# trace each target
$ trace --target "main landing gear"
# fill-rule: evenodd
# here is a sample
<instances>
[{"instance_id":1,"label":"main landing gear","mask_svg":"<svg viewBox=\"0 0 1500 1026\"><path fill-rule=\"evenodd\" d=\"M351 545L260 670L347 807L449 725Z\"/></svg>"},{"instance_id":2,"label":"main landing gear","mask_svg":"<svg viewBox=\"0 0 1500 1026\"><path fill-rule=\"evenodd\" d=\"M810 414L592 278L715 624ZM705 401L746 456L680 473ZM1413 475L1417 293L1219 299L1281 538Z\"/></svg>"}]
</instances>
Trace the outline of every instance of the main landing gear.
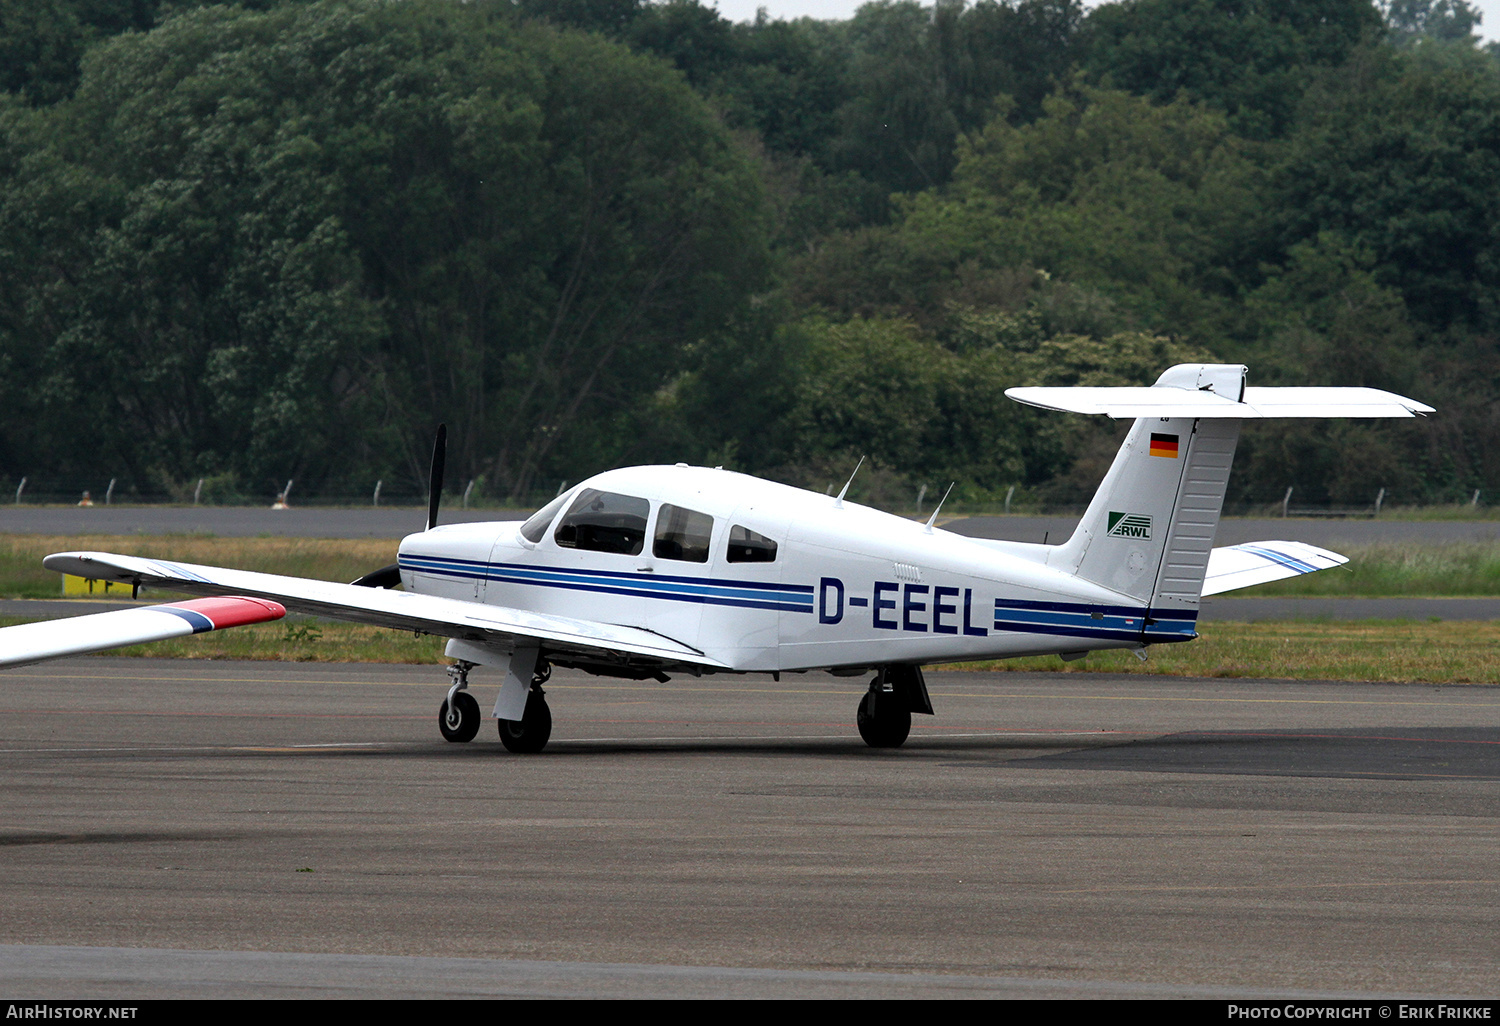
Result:
<instances>
[{"instance_id":1,"label":"main landing gear","mask_svg":"<svg viewBox=\"0 0 1500 1026\"><path fill-rule=\"evenodd\" d=\"M499 737L506 750L518 753L534 753L542 750L550 738L552 719L541 685L550 677L550 664L538 659L521 721L497 720ZM475 664L461 660L447 669L453 683L439 711L439 729L448 742L463 743L471 741L477 735L482 717L478 703L468 691L468 672Z\"/></svg>"},{"instance_id":2,"label":"main landing gear","mask_svg":"<svg viewBox=\"0 0 1500 1026\"><path fill-rule=\"evenodd\" d=\"M933 711L920 667L897 665L880 668L860 702L856 714L856 723L862 737L869 746L877 748L893 748L901 746L910 734L912 712L931 715Z\"/></svg>"},{"instance_id":3,"label":"main landing gear","mask_svg":"<svg viewBox=\"0 0 1500 1026\"><path fill-rule=\"evenodd\" d=\"M549 663L539 658L521 720L497 720L500 739L505 748L512 752L526 754L540 752L550 738L552 719L541 685L550 677L551 668Z\"/></svg>"}]
</instances>

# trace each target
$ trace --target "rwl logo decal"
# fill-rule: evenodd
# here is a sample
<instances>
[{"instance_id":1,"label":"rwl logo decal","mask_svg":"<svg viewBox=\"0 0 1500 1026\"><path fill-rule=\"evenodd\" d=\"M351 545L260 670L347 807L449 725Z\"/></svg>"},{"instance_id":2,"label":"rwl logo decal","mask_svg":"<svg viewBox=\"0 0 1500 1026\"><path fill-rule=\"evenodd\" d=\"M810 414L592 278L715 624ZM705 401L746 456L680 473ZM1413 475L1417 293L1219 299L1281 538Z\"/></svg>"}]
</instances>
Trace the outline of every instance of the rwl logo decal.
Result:
<instances>
[{"instance_id":1,"label":"rwl logo decal","mask_svg":"<svg viewBox=\"0 0 1500 1026\"><path fill-rule=\"evenodd\" d=\"M1108 515L1108 528L1107 532L1108 536L1150 540L1153 519L1148 515L1110 511Z\"/></svg>"}]
</instances>

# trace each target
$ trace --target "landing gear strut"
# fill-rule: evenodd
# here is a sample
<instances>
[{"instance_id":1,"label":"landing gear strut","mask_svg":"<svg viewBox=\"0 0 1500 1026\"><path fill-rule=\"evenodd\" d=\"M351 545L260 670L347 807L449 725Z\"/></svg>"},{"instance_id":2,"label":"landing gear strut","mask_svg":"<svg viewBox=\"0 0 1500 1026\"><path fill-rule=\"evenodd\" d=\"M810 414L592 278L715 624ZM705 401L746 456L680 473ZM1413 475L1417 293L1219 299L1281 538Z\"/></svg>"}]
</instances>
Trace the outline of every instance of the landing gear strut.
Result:
<instances>
[{"instance_id":1,"label":"landing gear strut","mask_svg":"<svg viewBox=\"0 0 1500 1026\"><path fill-rule=\"evenodd\" d=\"M869 746L879 748L894 748L902 745L910 733L912 712L932 714L932 708L920 667L912 666L888 666L880 669L857 707L856 721L860 734Z\"/></svg>"},{"instance_id":2,"label":"landing gear strut","mask_svg":"<svg viewBox=\"0 0 1500 1026\"><path fill-rule=\"evenodd\" d=\"M505 748L514 753L529 754L541 751L549 740L552 727L552 719L542 686L550 678L551 666L544 659L538 659L521 720L497 720L500 739Z\"/></svg>"},{"instance_id":3,"label":"landing gear strut","mask_svg":"<svg viewBox=\"0 0 1500 1026\"><path fill-rule=\"evenodd\" d=\"M467 674L474 664L460 661L448 668L448 673L453 683L439 711L439 724L442 735L449 742L461 743L471 741L476 735L480 726L481 714L477 701L467 691Z\"/></svg>"}]
</instances>

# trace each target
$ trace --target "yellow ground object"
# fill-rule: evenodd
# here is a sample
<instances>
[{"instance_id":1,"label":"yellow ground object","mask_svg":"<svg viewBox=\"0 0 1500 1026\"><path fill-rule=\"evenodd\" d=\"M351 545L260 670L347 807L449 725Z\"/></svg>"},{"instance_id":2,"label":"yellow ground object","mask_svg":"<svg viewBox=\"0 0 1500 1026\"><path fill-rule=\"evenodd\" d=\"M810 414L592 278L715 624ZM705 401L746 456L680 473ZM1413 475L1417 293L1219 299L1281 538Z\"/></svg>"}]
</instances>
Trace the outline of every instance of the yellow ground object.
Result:
<instances>
[{"instance_id":1,"label":"yellow ground object","mask_svg":"<svg viewBox=\"0 0 1500 1026\"><path fill-rule=\"evenodd\" d=\"M118 598L131 598L131 586L127 584L94 580L67 574L62 574L62 593L65 597Z\"/></svg>"}]
</instances>

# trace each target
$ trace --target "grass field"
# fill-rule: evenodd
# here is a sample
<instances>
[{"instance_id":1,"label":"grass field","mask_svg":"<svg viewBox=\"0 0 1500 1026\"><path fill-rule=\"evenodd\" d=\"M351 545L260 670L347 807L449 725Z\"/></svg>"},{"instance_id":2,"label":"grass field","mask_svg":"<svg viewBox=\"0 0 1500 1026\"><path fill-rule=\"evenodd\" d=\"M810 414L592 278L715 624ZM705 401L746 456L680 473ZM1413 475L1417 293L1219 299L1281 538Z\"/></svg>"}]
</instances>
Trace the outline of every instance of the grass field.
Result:
<instances>
[{"instance_id":1,"label":"grass field","mask_svg":"<svg viewBox=\"0 0 1500 1026\"><path fill-rule=\"evenodd\" d=\"M128 536L72 536L0 535L0 598L58 598L61 593L61 575L45 570L40 563L44 555L62 551L101 551L327 580L347 582L396 561L396 541L385 539L224 538L202 535Z\"/></svg>"},{"instance_id":2,"label":"grass field","mask_svg":"<svg viewBox=\"0 0 1500 1026\"><path fill-rule=\"evenodd\" d=\"M1470 542L1429 545L1389 545L1347 546L1342 553L1351 559L1345 566L1244 590L1243 596L1319 596L1344 597L1427 596L1463 597L1500 595L1500 542Z\"/></svg>"},{"instance_id":3,"label":"grass field","mask_svg":"<svg viewBox=\"0 0 1500 1026\"><path fill-rule=\"evenodd\" d=\"M1202 637L1193 642L1152 647L1144 664L1128 651L1097 652L1068 664L1054 656L956 665L947 669L1079 673L1101 672L1152 675L1403 682L1438 684L1500 683L1500 623L1482 622L1357 622L1236 623L1216 622L1204 625ZM109 654L175 658L439 664L444 640L379 628L297 618L117 650ZM3 625L24 621L0 617Z\"/></svg>"},{"instance_id":4,"label":"grass field","mask_svg":"<svg viewBox=\"0 0 1500 1026\"><path fill-rule=\"evenodd\" d=\"M1201 626L1202 636L1193 642L1152 647L1144 664L1128 651L1096 652L1073 664L1053 657L1013 660L992 664L974 664L973 668L1039 671L1136 673L1184 676L1466 684L1500 683L1500 622L1316 621L1243 623L1213 622Z\"/></svg>"}]
</instances>

